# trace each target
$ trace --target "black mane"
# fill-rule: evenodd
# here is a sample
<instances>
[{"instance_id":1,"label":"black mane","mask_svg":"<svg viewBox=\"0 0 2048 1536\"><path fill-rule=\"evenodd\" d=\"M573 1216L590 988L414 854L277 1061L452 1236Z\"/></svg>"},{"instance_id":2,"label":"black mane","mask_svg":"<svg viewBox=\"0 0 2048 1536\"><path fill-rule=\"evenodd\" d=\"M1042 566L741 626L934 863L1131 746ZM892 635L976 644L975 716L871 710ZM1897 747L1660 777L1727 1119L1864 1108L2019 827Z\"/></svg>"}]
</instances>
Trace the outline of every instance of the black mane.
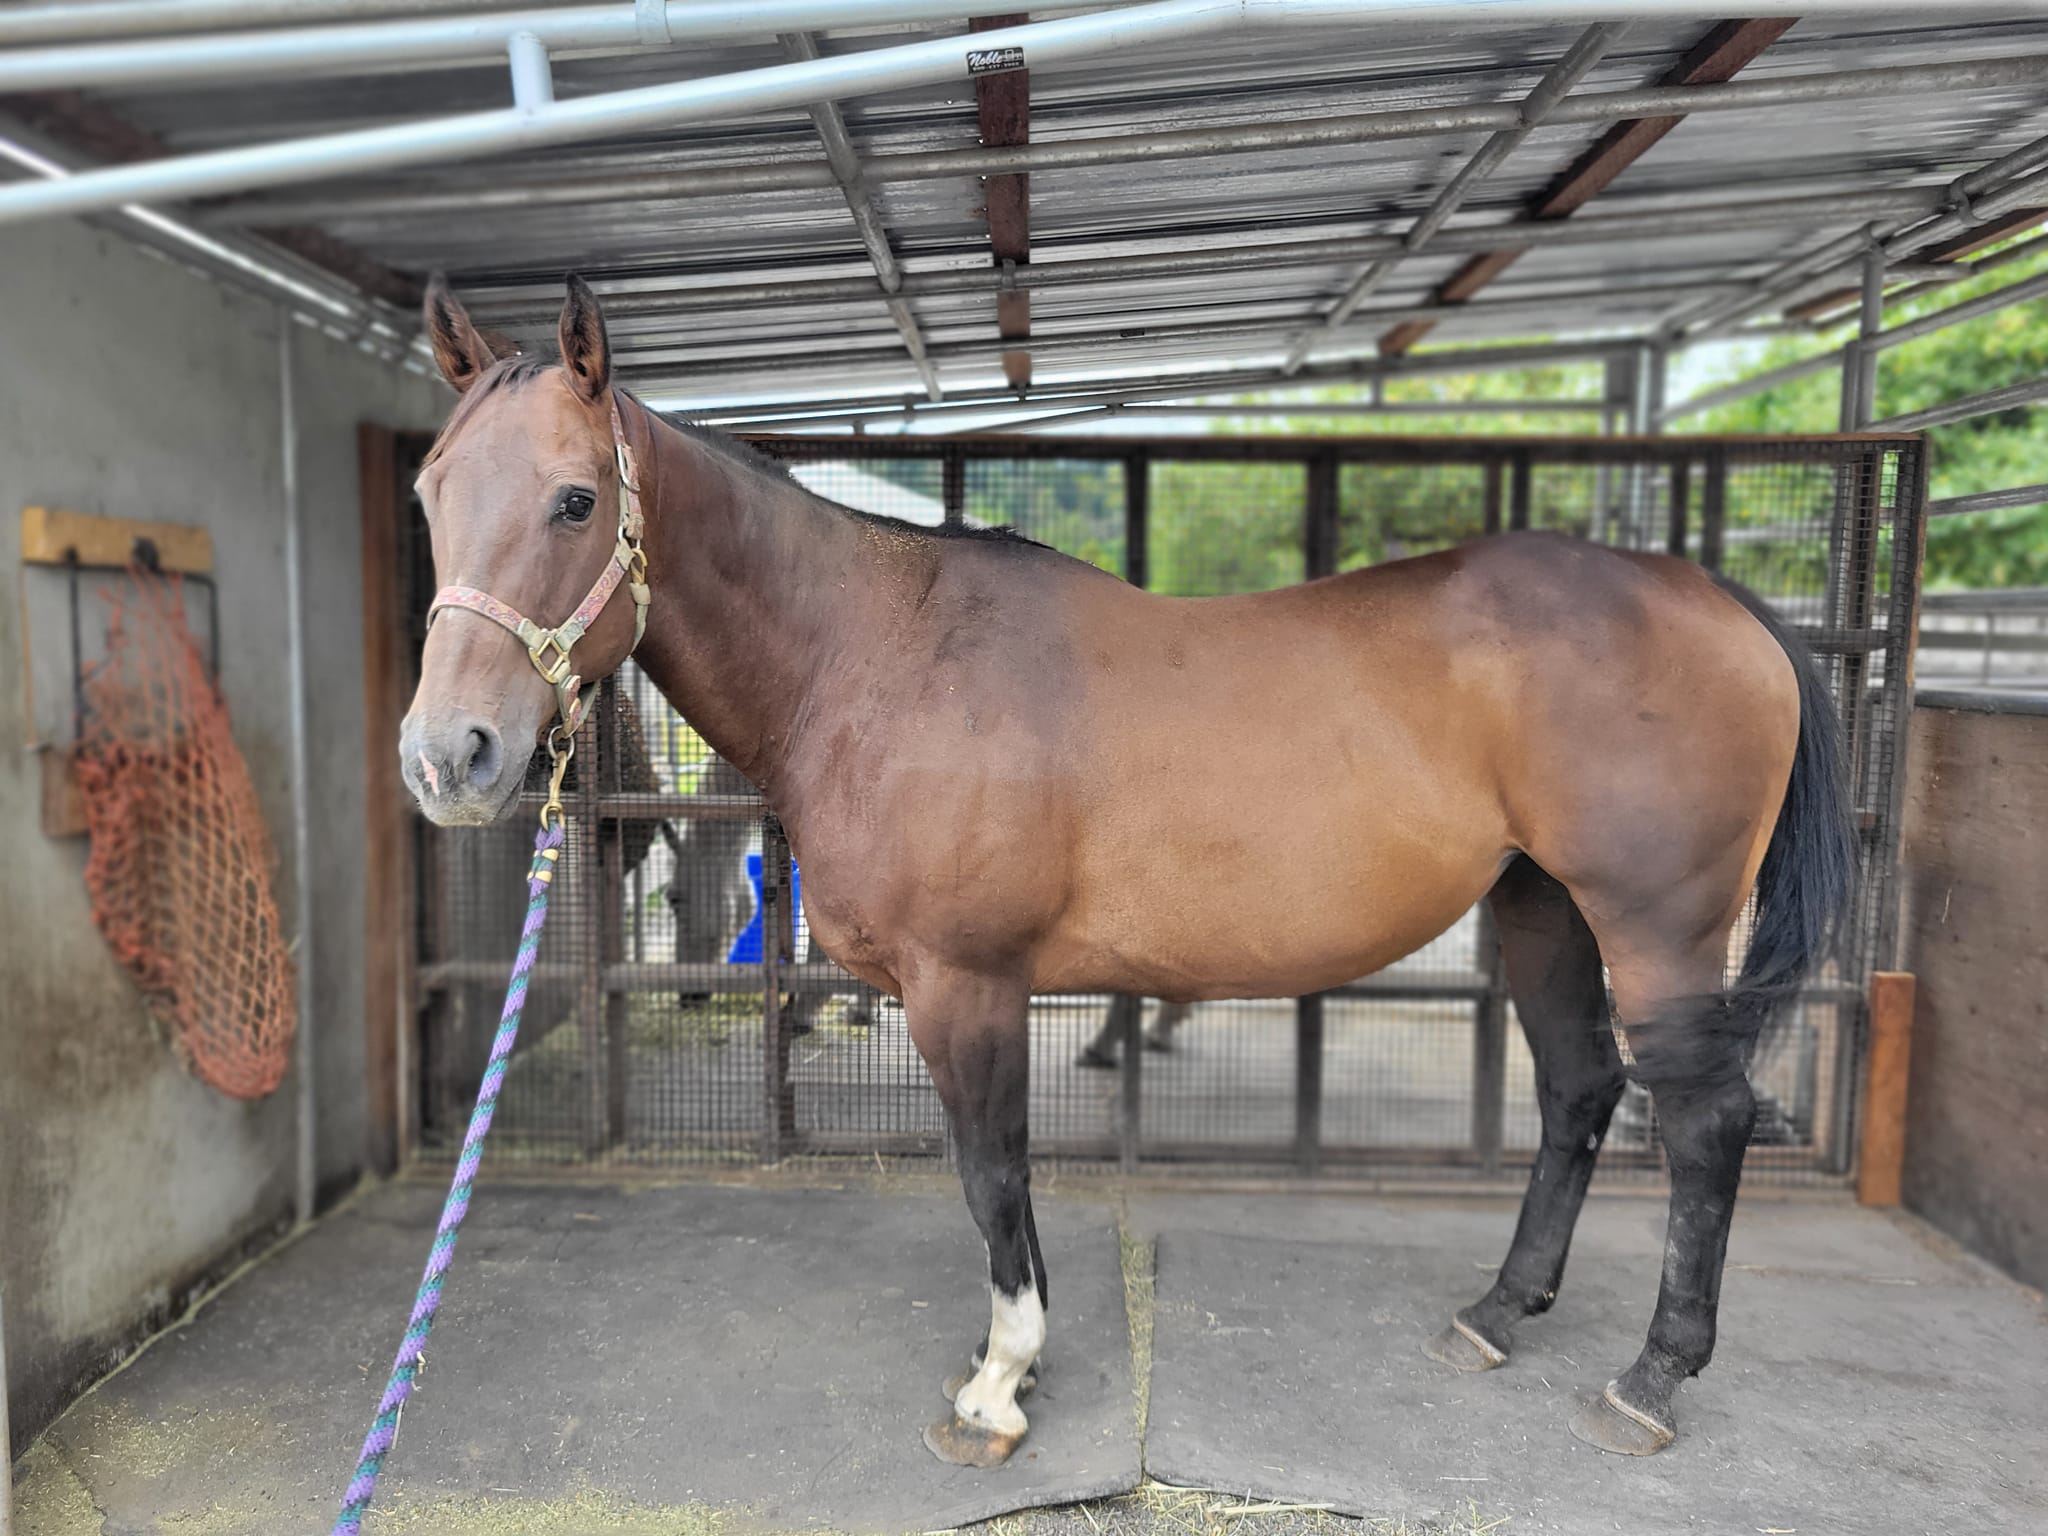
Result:
<instances>
[{"instance_id":1,"label":"black mane","mask_svg":"<svg viewBox=\"0 0 2048 1536\"><path fill-rule=\"evenodd\" d=\"M808 495L863 523L893 532L946 540L968 540L1009 544L1032 548L1051 548L1017 531L1012 525L982 526L948 523L934 526L845 506L806 488ZM643 409L699 444L735 463L782 481L794 481L790 461L758 445L736 437L710 425L648 408L643 404Z\"/></svg>"},{"instance_id":2,"label":"black mane","mask_svg":"<svg viewBox=\"0 0 2048 1536\"><path fill-rule=\"evenodd\" d=\"M724 459L775 480L794 483L790 461L710 425L652 409L636 399L644 411ZM437 437L430 460L486 398L504 390L515 390L555 365L533 354L517 353L499 359L461 396ZM946 540L971 540L1034 548L1051 547L1020 533L1011 525L977 526L949 523L933 526L844 506L807 489L807 493L855 520L893 532Z\"/></svg>"}]
</instances>

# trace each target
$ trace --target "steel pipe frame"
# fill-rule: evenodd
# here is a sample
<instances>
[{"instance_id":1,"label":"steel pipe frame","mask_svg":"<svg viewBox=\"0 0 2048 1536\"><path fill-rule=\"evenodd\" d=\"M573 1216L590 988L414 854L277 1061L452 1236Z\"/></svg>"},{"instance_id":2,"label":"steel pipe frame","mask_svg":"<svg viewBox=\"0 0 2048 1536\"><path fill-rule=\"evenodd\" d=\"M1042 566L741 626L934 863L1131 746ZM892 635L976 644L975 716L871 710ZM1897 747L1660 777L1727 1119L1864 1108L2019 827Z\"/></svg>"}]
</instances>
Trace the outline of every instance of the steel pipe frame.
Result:
<instances>
[{"instance_id":1,"label":"steel pipe frame","mask_svg":"<svg viewBox=\"0 0 2048 1536\"><path fill-rule=\"evenodd\" d=\"M205 231L152 208L130 205L89 217L91 221L230 287L286 303L328 335L395 366L411 366L415 355L405 326L410 322L363 292L271 245L255 243L231 231ZM75 174L60 147L22 131L11 137L0 137L0 160L37 176L58 180Z\"/></svg>"},{"instance_id":2,"label":"steel pipe frame","mask_svg":"<svg viewBox=\"0 0 2048 1536\"><path fill-rule=\"evenodd\" d=\"M771 404L733 405L684 412L694 419L720 425L739 420L755 420L792 431L820 425L865 425L992 412L1008 408L1155 402L1247 390L1361 382L1411 376L1477 374L1532 365L1595 359L1640 343L1625 338L1594 341L1430 352L1393 359L1376 358L1356 363L1313 365L1290 377L1263 366L1135 379L1077 380L1038 385L1026 395L1002 387L955 394L943 405L922 405L904 396L876 396L795 404L779 409ZM640 392L659 397L657 384Z\"/></svg>"},{"instance_id":3,"label":"steel pipe frame","mask_svg":"<svg viewBox=\"0 0 2048 1536\"><path fill-rule=\"evenodd\" d=\"M1045 420L1086 415L1141 418L1184 417L1256 420L1331 417L1439 417L1463 415L1595 415L1603 408L1600 401L1561 399L1388 402L1340 402L1331 404L1243 405L1147 403L1095 405L1012 399L973 408L976 413L998 414L1007 408L1045 409ZM831 423L838 418L811 418L793 421L766 415L718 422L720 430L738 433L773 432L789 428ZM990 430L1005 430L1016 423L1006 423Z\"/></svg>"},{"instance_id":4,"label":"steel pipe frame","mask_svg":"<svg viewBox=\"0 0 2048 1536\"><path fill-rule=\"evenodd\" d=\"M96 171L59 184L0 187L0 224L140 202L175 200L364 172L467 159L909 87L968 78L967 54L995 48L1020 47L1035 70L1146 45L1275 28L1384 20L1420 22L1556 20L1560 0L1153 0L1150 4L698 80L656 85L549 104L546 108L481 112L161 159ZM881 8L899 20L906 6L930 0L819 0L806 25L779 20L787 0L743 0L748 27L807 31ZM1581 19L1712 14L1710 8L1681 0L1578 0L1564 8ZM1812 0L1807 15L1911 11L1905 0ZM2025 0L2017 9L2048 14L2048 0ZM524 29L550 41L529 13Z\"/></svg>"},{"instance_id":5,"label":"steel pipe frame","mask_svg":"<svg viewBox=\"0 0 2048 1536\"><path fill-rule=\"evenodd\" d=\"M1298 321L1294 317L1144 325L1136 320L1108 329L1039 331L1033 336L1033 354L1109 349L1166 342L1212 340L1242 344L1268 343L1276 350L1298 331ZM1474 318L1494 321L1517 315L1540 319L1552 313L1557 303L1588 297L1583 291L1460 305L1424 304L1377 309L1352 317L1354 322L1324 338L1326 350L1377 342L1368 329L1388 322L1422 318ZM763 351L765 344L737 340L721 346L663 337L614 338L614 351L622 367L654 369L673 364L742 365L751 360L771 361L792 356L785 342ZM929 358L941 361L973 360L1002 353L1004 344L978 336L976 327L964 325L954 329L971 335L959 340L923 340ZM1651 303L1684 297L1703 288L1732 287L1734 283L1694 283L1667 285L1641 285L1613 292ZM835 344L835 356L844 359L866 356L878 360L896 354L877 332Z\"/></svg>"},{"instance_id":6,"label":"steel pipe frame","mask_svg":"<svg viewBox=\"0 0 2048 1536\"><path fill-rule=\"evenodd\" d=\"M1627 24L1596 23L1581 34L1517 107L1518 126L1494 132L1440 191L1434 200L1400 238L1401 250L1371 262L1327 311L1296 338L1288 352L1282 371L1292 374L1306 362L1320 341L1342 327L1364 300L1391 276L1404 258L1421 253L1433 237L1479 185L1550 116L1556 107L1627 31Z\"/></svg>"},{"instance_id":7,"label":"steel pipe frame","mask_svg":"<svg viewBox=\"0 0 2048 1536\"><path fill-rule=\"evenodd\" d=\"M1666 423L1747 398L1841 364L1852 346L1862 346L1874 355L2007 308L2048 296L2048 273L2042 273L1973 299L1969 299L1846 344L1697 395L1659 412L1658 421ZM1965 280L1979 271L2002 264L2019 253L2018 249L1972 264L1960 264L1953 281ZM1893 296L1894 300L1926 289L1922 288Z\"/></svg>"},{"instance_id":8,"label":"steel pipe frame","mask_svg":"<svg viewBox=\"0 0 2048 1536\"><path fill-rule=\"evenodd\" d=\"M2048 375L1975 394L1922 410L1871 421L1866 429L1881 432L1917 431L1992 414L2048 399Z\"/></svg>"},{"instance_id":9,"label":"steel pipe frame","mask_svg":"<svg viewBox=\"0 0 2048 1536\"><path fill-rule=\"evenodd\" d=\"M1950 183L1939 214L1881 237L1875 227L1860 229L1789 260L1759 282L1753 296L1737 302L1709 301L1673 317L1659 330L1663 339L1679 344L1710 339L1772 304L1793 304L1807 290L1829 281L1849 266L1860 267L1866 250L1874 243L1887 259L1906 257L1922 246L1960 233L2048 192L2048 135L2036 139Z\"/></svg>"},{"instance_id":10,"label":"steel pipe frame","mask_svg":"<svg viewBox=\"0 0 2048 1536\"><path fill-rule=\"evenodd\" d=\"M1215 250L1061 260L1051 253L1008 276L982 267L906 273L902 291L906 297L993 293L1007 281L1031 291L1094 283L1338 263L1399 251L1398 236L1284 240ZM1787 220L1917 214L1939 206L1940 188L1910 189L1717 205L1683 211L1593 215L1517 228L1516 242L1530 247L1600 244L1613 239L1672 238L1744 228L1774 229ZM874 295L867 278L826 278L764 283L706 284L671 291L625 290L606 293L606 283L596 283L608 315L625 316L715 310L754 304L860 301ZM471 313L501 323L527 318L561 301L558 285L486 289L468 297ZM1502 239L1497 227L1444 230L1431 247L1437 254L1464 254L1496 248Z\"/></svg>"},{"instance_id":11,"label":"steel pipe frame","mask_svg":"<svg viewBox=\"0 0 2048 1536\"><path fill-rule=\"evenodd\" d=\"M837 104L826 100L809 108L813 124L883 294L886 307L932 402L940 401L943 392L920 327L908 302L901 295L903 274L886 229L866 189L862 165ZM781 44L794 60L808 63L821 57L816 38L808 32L782 34Z\"/></svg>"},{"instance_id":12,"label":"steel pipe frame","mask_svg":"<svg viewBox=\"0 0 2048 1536\"><path fill-rule=\"evenodd\" d=\"M1511 131L1523 125L1522 105L1485 103L1462 107L1403 109L1282 125L1169 131L1029 145L867 156L862 179L871 184L1097 167L1228 154L1343 146L1475 131ZM776 161L640 175L582 177L556 182L390 191L376 188L281 199L240 199L197 211L202 222L249 226L476 211L828 188L836 184L831 167L814 162ZM1908 65L1786 79L1738 80L1719 85L1653 88L1565 97L1549 114L1547 124L1604 124L1627 119L2029 84L2048 81L2048 56L1947 65Z\"/></svg>"},{"instance_id":13,"label":"steel pipe frame","mask_svg":"<svg viewBox=\"0 0 2048 1536\"><path fill-rule=\"evenodd\" d=\"M1925 509L1928 516L1956 516L1988 511L2048 504L2048 484L2036 484L1951 497L1930 501Z\"/></svg>"},{"instance_id":14,"label":"steel pipe frame","mask_svg":"<svg viewBox=\"0 0 2048 1536\"><path fill-rule=\"evenodd\" d=\"M51 4L24 4L0 10L0 47L18 47L55 42L75 43L98 38L149 36L272 25L297 25L343 19L355 20L500 9L503 0L106 0L84 5L72 0Z\"/></svg>"},{"instance_id":15,"label":"steel pipe frame","mask_svg":"<svg viewBox=\"0 0 2048 1536\"><path fill-rule=\"evenodd\" d=\"M373 68L495 61L517 33L531 33L551 50L617 52L851 26L944 22L1003 11L991 0L620 0L614 3L322 26L299 26L182 38L21 49L0 53L0 92L88 88L214 86L240 79L272 79L289 75L339 75ZM1081 8L1077 0L1054 0L1045 9L1056 13Z\"/></svg>"}]
</instances>

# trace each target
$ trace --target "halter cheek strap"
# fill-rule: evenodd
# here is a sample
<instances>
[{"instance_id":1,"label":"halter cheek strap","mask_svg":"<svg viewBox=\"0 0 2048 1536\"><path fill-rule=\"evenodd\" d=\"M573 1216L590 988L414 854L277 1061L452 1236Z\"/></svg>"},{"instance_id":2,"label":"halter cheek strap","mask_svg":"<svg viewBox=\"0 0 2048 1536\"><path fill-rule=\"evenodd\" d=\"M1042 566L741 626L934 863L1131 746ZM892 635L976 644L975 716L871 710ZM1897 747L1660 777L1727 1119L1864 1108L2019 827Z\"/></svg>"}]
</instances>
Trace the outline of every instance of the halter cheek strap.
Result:
<instances>
[{"instance_id":1,"label":"halter cheek strap","mask_svg":"<svg viewBox=\"0 0 2048 1536\"><path fill-rule=\"evenodd\" d=\"M521 641L540 676L556 691L562 727L571 738L581 722L587 702L581 695L582 678L572 671L571 651L610 602L622 582L627 584L634 607L634 649L643 638L650 595L646 558L641 542L644 526L637 475L615 394L611 398L611 420L620 485L618 530L614 551L595 584L565 622L551 629L542 627L509 605L478 589L461 585L446 586L437 593L429 611L429 625L443 609L457 609L477 614L511 632Z\"/></svg>"}]
</instances>

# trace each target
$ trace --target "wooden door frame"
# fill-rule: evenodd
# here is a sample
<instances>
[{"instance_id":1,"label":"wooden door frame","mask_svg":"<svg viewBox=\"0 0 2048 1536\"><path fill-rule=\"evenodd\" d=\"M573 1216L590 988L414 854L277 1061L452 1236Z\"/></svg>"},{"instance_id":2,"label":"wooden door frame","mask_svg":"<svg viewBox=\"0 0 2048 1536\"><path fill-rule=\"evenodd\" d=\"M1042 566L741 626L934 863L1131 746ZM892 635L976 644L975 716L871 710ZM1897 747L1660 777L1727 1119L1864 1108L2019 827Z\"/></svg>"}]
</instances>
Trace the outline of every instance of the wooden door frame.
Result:
<instances>
[{"instance_id":1,"label":"wooden door frame","mask_svg":"<svg viewBox=\"0 0 2048 1536\"><path fill-rule=\"evenodd\" d=\"M358 426L365 720L363 747L365 870L364 1022L367 1119L366 1158L369 1169L380 1176L392 1174L409 1159L417 1145L419 1106L415 1080L419 1061L414 828L399 767L398 737L410 690L404 530L407 503L398 481L402 443L420 435L365 422Z\"/></svg>"}]
</instances>

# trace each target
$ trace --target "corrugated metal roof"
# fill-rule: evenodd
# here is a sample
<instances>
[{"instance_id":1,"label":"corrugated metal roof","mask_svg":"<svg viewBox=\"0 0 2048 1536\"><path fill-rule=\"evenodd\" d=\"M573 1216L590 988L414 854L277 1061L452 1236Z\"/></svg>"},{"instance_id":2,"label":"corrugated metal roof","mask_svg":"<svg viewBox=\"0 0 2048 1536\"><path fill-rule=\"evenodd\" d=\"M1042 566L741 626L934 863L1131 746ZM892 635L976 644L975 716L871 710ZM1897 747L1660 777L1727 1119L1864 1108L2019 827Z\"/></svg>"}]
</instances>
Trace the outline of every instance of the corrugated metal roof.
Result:
<instances>
[{"instance_id":1,"label":"corrugated metal roof","mask_svg":"<svg viewBox=\"0 0 2048 1536\"><path fill-rule=\"evenodd\" d=\"M291 190L328 232L402 273L444 268L468 294L507 301L495 323L534 340L551 333L562 272L580 270L603 294L690 295L720 283L874 278L843 197L833 185L701 196L639 195L553 206L485 210L465 204L477 188L671 176L736 165L823 164L808 114L789 111L474 164ZM1769 227L1534 248L1472 308L1441 320L1430 344L1643 331L1715 285L1751 280L1785 257L1855 226L1798 202L1876 188L1935 188L2040 134L2048 87L2024 86L1696 114L1650 150L1587 213L1657 212L1779 197L1794 201ZM1033 143L1303 121L1359 112L1519 100L1574 42L1577 26L1327 27L1153 49L1032 75ZM1231 249L1252 241L1399 234L1485 139L1476 131L1313 150L1277 150L1034 173L1029 194L1033 266L1121 255ZM1034 291L1032 348L1038 380L1274 357L1344 291L1360 263L1328 261L1231 272L1106 279ZM625 374L644 392L771 399L924 393L877 284L868 296L738 303L715 311L615 314L612 332ZM494 64L197 89L107 92L103 101L182 152L505 105L506 72ZM2048 24L1954 20L1930 6L1928 23L1802 23L1758 58L1741 79L1795 78L1840 70L2048 54ZM991 260L977 177L875 183L869 192L908 274L988 270ZM967 81L846 102L844 115L862 158L970 148L978 143L973 89ZM781 45L768 40L555 61L560 98L784 63ZM948 391L1001 383L993 294L980 292L918 295L911 306ZM1501 225L1600 135L1598 124L1538 129L1475 193L1448 230ZM1626 90L1657 82L1700 37L1704 25L1637 24L1577 89ZM1416 305L1466 258L1446 253L1410 258L1317 356L1367 353L1391 314ZM965 29L942 27L825 36L826 53L891 45ZM430 207L393 212L362 198L423 192Z\"/></svg>"}]
</instances>

